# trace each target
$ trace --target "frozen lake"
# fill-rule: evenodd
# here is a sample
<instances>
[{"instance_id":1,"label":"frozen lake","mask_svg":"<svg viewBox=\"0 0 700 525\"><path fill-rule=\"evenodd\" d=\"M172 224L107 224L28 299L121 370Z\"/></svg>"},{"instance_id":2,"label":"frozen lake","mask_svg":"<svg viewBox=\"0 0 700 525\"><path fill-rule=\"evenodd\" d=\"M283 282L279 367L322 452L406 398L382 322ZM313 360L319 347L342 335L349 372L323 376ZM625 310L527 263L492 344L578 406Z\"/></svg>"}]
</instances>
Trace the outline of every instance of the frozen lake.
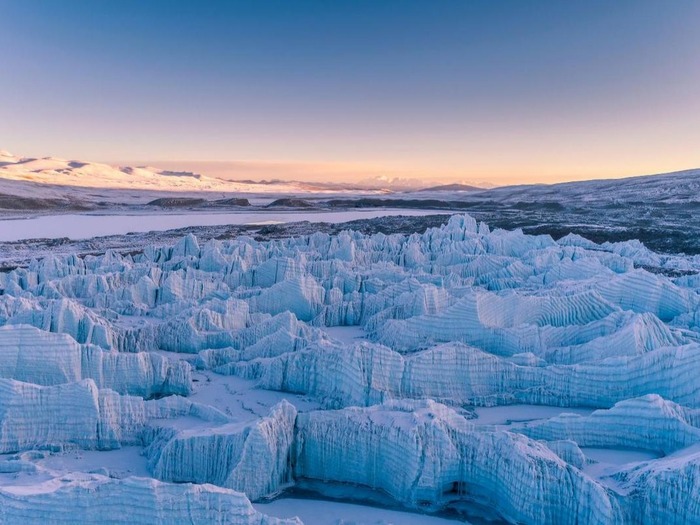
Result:
<instances>
[{"instance_id":1,"label":"frozen lake","mask_svg":"<svg viewBox=\"0 0 700 525\"><path fill-rule=\"evenodd\" d=\"M433 210L420 210L365 209L349 211L298 211L270 212L266 211L250 212L202 213L197 212L170 214L112 214L108 215L76 214L47 215L26 219L10 219L0 220L0 242L10 242L28 239L53 238L86 239L94 237L153 231L162 231L193 226L211 226L232 224L239 225L284 223L302 221L338 223L359 219L366 219L384 216L412 216L433 215L440 212Z\"/></svg>"}]
</instances>

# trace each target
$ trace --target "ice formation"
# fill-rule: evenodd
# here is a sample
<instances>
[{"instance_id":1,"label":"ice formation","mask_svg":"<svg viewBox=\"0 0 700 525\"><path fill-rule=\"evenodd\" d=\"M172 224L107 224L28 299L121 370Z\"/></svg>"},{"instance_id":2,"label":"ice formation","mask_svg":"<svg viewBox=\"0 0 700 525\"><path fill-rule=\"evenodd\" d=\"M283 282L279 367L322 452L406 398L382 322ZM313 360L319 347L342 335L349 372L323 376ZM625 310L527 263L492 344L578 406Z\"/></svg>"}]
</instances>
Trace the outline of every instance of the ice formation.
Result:
<instances>
[{"instance_id":1,"label":"ice formation","mask_svg":"<svg viewBox=\"0 0 700 525\"><path fill-rule=\"evenodd\" d=\"M563 461L545 446L515 433L479 431L453 411L432 402L393 402L364 409L352 408L341 411L317 411L299 416L296 477L354 483L382 490L410 506L440 505L462 499L479 500L498 509L503 517L526 523L558 523L567 522L606 523L614 518L614 509L604 489L579 471Z\"/></svg>"},{"instance_id":2,"label":"ice formation","mask_svg":"<svg viewBox=\"0 0 700 525\"><path fill-rule=\"evenodd\" d=\"M146 400L137 396L122 396L111 390L99 390L92 379L47 387L0 378L0 414L3 422L0 428L0 453L14 452L44 447L76 446L85 449L106 449L117 448L125 444L140 443L142 439L141 433L150 420L159 420L186 416L221 423L229 419L213 407L199 405L179 396L168 397L156 400Z\"/></svg>"},{"instance_id":3,"label":"ice formation","mask_svg":"<svg viewBox=\"0 0 700 525\"><path fill-rule=\"evenodd\" d=\"M159 479L178 482L210 483L244 492L251 498L256 499L277 492L281 486L291 481L290 458L297 412L291 404L285 401L273 408L270 415L247 425L233 423L199 431L188 430L176 433L165 431L164 435L156 435L147 451L154 476Z\"/></svg>"},{"instance_id":4,"label":"ice formation","mask_svg":"<svg viewBox=\"0 0 700 525\"><path fill-rule=\"evenodd\" d=\"M191 391L191 368L184 362L173 361L154 353L122 353L114 351L105 351L93 345L80 345L73 338L62 333L51 333L24 325L0 327L0 377L44 385L54 385L78 381L89 378L94 380L98 387L112 389L121 393L137 395L146 398L173 394L188 395Z\"/></svg>"},{"instance_id":5,"label":"ice formation","mask_svg":"<svg viewBox=\"0 0 700 525\"><path fill-rule=\"evenodd\" d=\"M174 523L237 525L301 525L301 521L294 519L283 520L263 515L254 509L244 494L210 485L170 484L146 478L111 479L106 476L77 474L44 482L31 487L0 487L0 523L11 523L102 524L107 523L168 525Z\"/></svg>"},{"instance_id":6,"label":"ice formation","mask_svg":"<svg viewBox=\"0 0 700 525\"><path fill-rule=\"evenodd\" d=\"M700 279L694 274L670 276L649 264L662 259L637 242L600 245L572 235L559 239L488 228L468 216L453 216L445 226L410 235L317 234L262 242L247 237L202 243L190 234L171 246L146 246L141 253L48 257L0 274L0 453L0 522L40 522L44 507L66 522L70 506L79 506L86 522L98 521L107 507L125 497L137 502L134 520L253 523L278 523L253 511L248 501L273 497L295 486L333 494L332 486L347 484L382 493L407 508L433 512L444 509L516 523L580 523L584 524L689 523L700 521L697 499L700 482ZM143 466L153 478L114 479L79 470L60 478L33 455L118 450L136 446L142 451ZM504 421L484 424L476 414L513 405ZM345 326L354 340L343 340L336 328ZM543 417L536 408L558 409ZM87 494L105 494L92 504Z\"/></svg>"}]
</instances>

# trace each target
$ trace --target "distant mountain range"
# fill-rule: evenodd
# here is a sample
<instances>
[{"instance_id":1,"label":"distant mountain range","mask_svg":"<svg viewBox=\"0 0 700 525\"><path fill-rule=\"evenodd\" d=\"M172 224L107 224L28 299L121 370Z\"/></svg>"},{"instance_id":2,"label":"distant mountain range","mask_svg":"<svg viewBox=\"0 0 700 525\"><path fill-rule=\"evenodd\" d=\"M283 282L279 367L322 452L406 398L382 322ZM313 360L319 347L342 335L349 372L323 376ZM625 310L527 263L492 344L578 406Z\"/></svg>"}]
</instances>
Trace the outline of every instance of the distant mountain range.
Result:
<instances>
[{"instance_id":1,"label":"distant mountain range","mask_svg":"<svg viewBox=\"0 0 700 525\"><path fill-rule=\"evenodd\" d=\"M163 202L186 198L196 198L204 201L231 202L240 197L267 203L278 197L303 197L323 205L323 201L335 197L347 200L365 198L373 205L408 207L413 200L431 200L430 207L452 209L457 201L459 209L501 205L514 209L533 207L568 205L577 207L625 204L664 203L670 205L700 206L700 169L666 174L607 180L596 180L546 185L507 186L488 189L466 182L437 185L413 179L378 177L350 183L332 182L327 183L274 180L259 181L249 180L230 181L187 171L177 171L145 166L133 167L117 167L106 164L54 158L29 158L16 156L0 150L0 210L69 208L76 209L120 205L143 205L163 198Z\"/></svg>"},{"instance_id":2,"label":"distant mountain range","mask_svg":"<svg viewBox=\"0 0 700 525\"><path fill-rule=\"evenodd\" d=\"M274 193L308 191L300 186L304 183L276 181L272 183L257 183L253 181L238 182L209 177L188 171L175 171L145 166L133 167L118 167L100 163L86 162L49 157L43 158L22 158L3 151L0 154L0 182L6 183L11 181L62 187L91 188L99 189L191 192L200 191L208 192L265 193ZM3 190L8 189L6 184Z\"/></svg>"},{"instance_id":3,"label":"distant mountain range","mask_svg":"<svg viewBox=\"0 0 700 525\"><path fill-rule=\"evenodd\" d=\"M130 192L129 203L143 203L157 196L167 196L171 193L209 193L218 198L229 198L241 194L283 195L360 193L365 194L377 194L423 190L430 184L416 179L380 177L366 179L356 182L313 182L276 180L227 180L203 175L189 171L176 171L147 166L121 167L106 164L49 157L39 158L18 157L6 151L0 151L0 194L28 198L38 197L55 200L90 202L123 202L125 198L124 192ZM476 186L459 185L466 189L483 189ZM134 192L146 192L142 198Z\"/></svg>"},{"instance_id":4,"label":"distant mountain range","mask_svg":"<svg viewBox=\"0 0 700 525\"><path fill-rule=\"evenodd\" d=\"M424 192L466 192L481 191L488 188L480 187L466 184L456 183L452 183L454 184L449 184L434 186L423 188L417 191Z\"/></svg>"}]
</instances>

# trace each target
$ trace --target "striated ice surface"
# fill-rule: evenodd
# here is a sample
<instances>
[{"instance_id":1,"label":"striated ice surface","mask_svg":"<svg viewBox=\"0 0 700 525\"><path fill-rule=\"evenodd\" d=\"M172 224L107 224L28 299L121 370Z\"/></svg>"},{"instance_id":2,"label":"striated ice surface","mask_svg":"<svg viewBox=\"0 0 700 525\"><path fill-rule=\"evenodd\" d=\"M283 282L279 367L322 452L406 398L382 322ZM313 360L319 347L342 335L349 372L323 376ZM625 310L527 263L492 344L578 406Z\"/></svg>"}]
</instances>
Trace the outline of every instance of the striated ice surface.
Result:
<instances>
[{"instance_id":1,"label":"striated ice surface","mask_svg":"<svg viewBox=\"0 0 700 525\"><path fill-rule=\"evenodd\" d=\"M173 394L188 395L191 391L191 367L183 362L175 362L153 353L137 353L131 354L105 351L93 345L80 345L72 338L62 333L50 333L25 325L0 327L0 377L44 385L53 385L74 382L89 378L95 381L99 388L109 388L121 393L137 395L146 398Z\"/></svg>"},{"instance_id":2,"label":"striated ice surface","mask_svg":"<svg viewBox=\"0 0 700 525\"><path fill-rule=\"evenodd\" d=\"M99 390L93 380L87 379L78 382L51 386L43 386L0 378L0 415L2 422L0 429L0 453L14 452L36 448L49 448L70 445L88 449L113 449L125 444L141 443L142 439L141 433L151 419L166 419L189 416L207 421L224 422L228 420L225 414L210 406L200 405L178 396L147 401L137 396L123 396L111 390Z\"/></svg>"},{"instance_id":3,"label":"striated ice surface","mask_svg":"<svg viewBox=\"0 0 700 525\"><path fill-rule=\"evenodd\" d=\"M570 440L583 447L635 449L646 450L663 454L669 454L700 442L700 410L686 408L665 400L657 395L648 395L643 397L621 401L609 410L598 410L587 416L572 414L563 414L554 418L526 425L517 431L534 438L549 440Z\"/></svg>"},{"instance_id":4,"label":"striated ice surface","mask_svg":"<svg viewBox=\"0 0 700 525\"><path fill-rule=\"evenodd\" d=\"M350 347L316 346L270 358L233 363L218 369L221 373L233 373L250 378L258 378L262 387L313 395L331 406L369 405L393 398L431 398L450 404L485 406L520 403L560 406L610 407L621 400L656 393L669 400L692 406L700 406L700 386L690 371L700 369L700 345L695 343L682 346L667 347L633 356L612 357L596 362L572 365L548 365L544 362L511 361L461 343L445 343L405 356L385 346L361 342Z\"/></svg>"},{"instance_id":5,"label":"striated ice surface","mask_svg":"<svg viewBox=\"0 0 700 525\"><path fill-rule=\"evenodd\" d=\"M297 411L290 403L284 401L274 407L269 416L245 425L233 423L202 431L185 430L177 432L160 431L154 438L147 451L152 472L159 479L178 482L210 483L244 492L254 500L274 493L291 480L290 462Z\"/></svg>"},{"instance_id":6,"label":"striated ice surface","mask_svg":"<svg viewBox=\"0 0 700 525\"><path fill-rule=\"evenodd\" d=\"M624 469L614 475L625 495L624 500L628 503L623 521L631 523L643 523L653 525L700 523L700 460L700 455L697 447L692 447L688 453L676 455Z\"/></svg>"},{"instance_id":7,"label":"striated ice surface","mask_svg":"<svg viewBox=\"0 0 700 525\"><path fill-rule=\"evenodd\" d=\"M365 409L351 408L338 412L330 411L314 412L299 415L295 473L298 477L360 484L384 491L410 506L441 505L463 499L478 499L497 510L500 517L524 523L560 523L565 522L610 523L615 517L616 509L603 488L571 465L567 464L544 445L515 433L478 431L462 417L443 406L430 402L393 402Z\"/></svg>"},{"instance_id":8,"label":"striated ice surface","mask_svg":"<svg viewBox=\"0 0 700 525\"><path fill-rule=\"evenodd\" d=\"M179 523L235 525L300 525L301 521L294 519L278 519L264 515L254 509L244 494L210 485L170 484L146 478L127 478L119 481L104 476L77 474L54 479L29 487L0 487L0 523L113 524L166 524Z\"/></svg>"},{"instance_id":9,"label":"striated ice surface","mask_svg":"<svg viewBox=\"0 0 700 525\"><path fill-rule=\"evenodd\" d=\"M248 500L265 501L295 490L312 491L314 496L380 502L419 512L450 511L446 516L527 524L700 523L700 278L679 255L673 267L690 269L682 274L667 272L663 258L636 242L597 244L572 234L561 239L490 228L464 215L452 217L446 225L410 235L316 234L261 242L249 237L201 242L191 234L170 246L145 245L140 253L45 257L0 275L0 523L90 522L169 523L279 523L254 511ZM126 463L122 470L100 456L119 453ZM507 410L507 417L488 417L488 410Z\"/></svg>"}]
</instances>

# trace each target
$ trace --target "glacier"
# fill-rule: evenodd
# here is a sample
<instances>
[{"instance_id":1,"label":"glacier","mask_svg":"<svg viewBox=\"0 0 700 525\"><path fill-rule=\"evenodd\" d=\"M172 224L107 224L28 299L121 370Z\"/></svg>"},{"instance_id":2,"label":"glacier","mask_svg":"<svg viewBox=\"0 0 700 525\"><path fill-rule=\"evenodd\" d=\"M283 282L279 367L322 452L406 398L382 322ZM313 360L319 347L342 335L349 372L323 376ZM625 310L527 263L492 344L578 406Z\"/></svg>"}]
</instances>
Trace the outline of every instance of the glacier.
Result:
<instances>
[{"instance_id":1,"label":"glacier","mask_svg":"<svg viewBox=\"0 0 700 525\"><path fill-rule=\"evenodd\" d=\"M300 490L331 499L354 493L415 512L462 519L531 524L700 523L700 508L696 503L700 482L700 283L698 272L672 273L663 268L663 258L636 241L598 244L571 234L561 239L491 228L467 215L455 215L441 227L409 235L348 231L259 240L247 236L202 242L190 233L171 245L151 245L126 253L52 255L0 273L0 522L71 522L71 507L79 507L81 522L101 522L115 505L134 500L133 522L302 523L261 515L249 502L281 501ZM108 466L90 470L75 458L126 451L137 477ZM491 410L509 410L505 419L483 417Z\"/></svg>"}]
</instances>

